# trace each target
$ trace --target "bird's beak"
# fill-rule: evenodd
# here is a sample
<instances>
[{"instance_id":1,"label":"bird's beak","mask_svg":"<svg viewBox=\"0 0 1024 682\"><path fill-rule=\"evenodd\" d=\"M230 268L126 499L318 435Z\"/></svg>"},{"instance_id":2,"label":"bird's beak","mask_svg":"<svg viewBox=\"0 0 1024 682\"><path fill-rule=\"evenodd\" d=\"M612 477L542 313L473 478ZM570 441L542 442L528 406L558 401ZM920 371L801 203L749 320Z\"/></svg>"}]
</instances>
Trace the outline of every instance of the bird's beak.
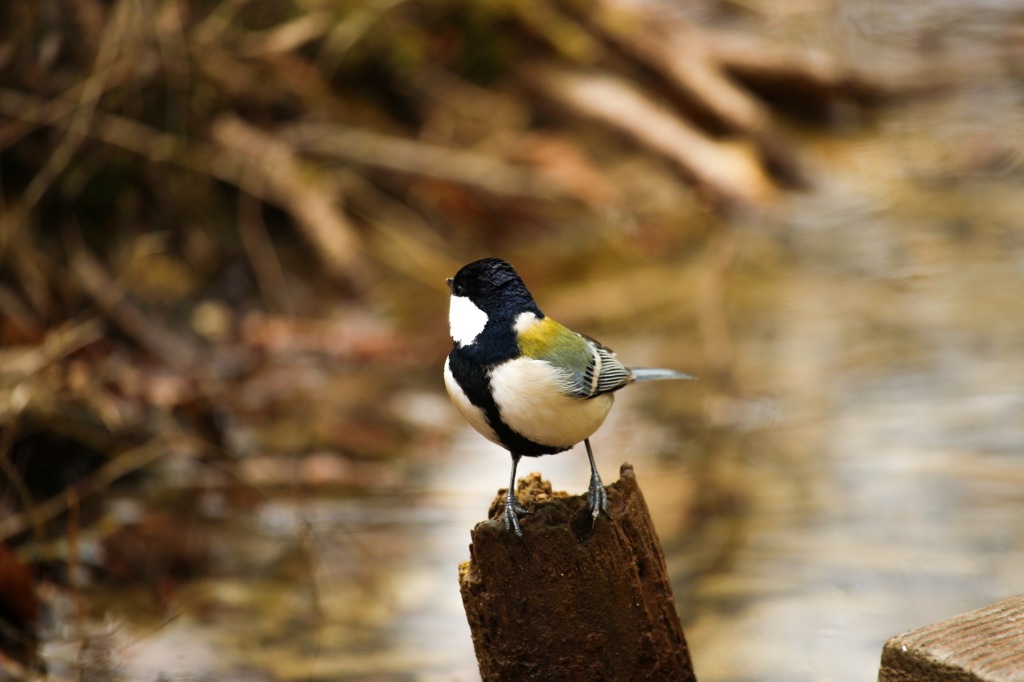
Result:
<instances>
[{"instance_id":1,"label":"bird's beak","mask_svg":"<svg viewBox=\"0 0 1024 682\"><path fill-rule=\"evenodd\" d=\"M446 278L446 283L449 288L450 292L451 291L453 280L453 278Z\"/></svg>"}]
</instances>

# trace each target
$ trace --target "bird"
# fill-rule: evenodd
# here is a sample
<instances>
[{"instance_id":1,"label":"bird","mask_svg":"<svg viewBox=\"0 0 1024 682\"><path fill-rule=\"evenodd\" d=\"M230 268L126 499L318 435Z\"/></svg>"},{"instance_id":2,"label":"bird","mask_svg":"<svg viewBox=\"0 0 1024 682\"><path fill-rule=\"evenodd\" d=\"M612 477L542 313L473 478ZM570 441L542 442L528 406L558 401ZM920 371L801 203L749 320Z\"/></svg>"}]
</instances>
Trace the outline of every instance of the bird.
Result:
<instances>
[{"instance_id":1,"label":"bird","mask_svg":"<svg viewBox=\"0 0 1024 682\"><path fill-rule=\"evenodd\" d=\"M519 459L565 452L580 442L585 444L591 470L587 501L594 525L602 512L608 517L607 494L597 468L589 438L602 425L613 404L615 392L631 384L644 381L695 378L690 375L670 369L626 367L610 348L545 316L513 266L498 257L472 261L446 280L450 293L449 324L453 346L444 364L444 384L453 404L475 430L510 453L512 461L511 475L503 512L504 527L523 538L519 517L530 513L513 494Z\"/></svg>"}]
</instances>

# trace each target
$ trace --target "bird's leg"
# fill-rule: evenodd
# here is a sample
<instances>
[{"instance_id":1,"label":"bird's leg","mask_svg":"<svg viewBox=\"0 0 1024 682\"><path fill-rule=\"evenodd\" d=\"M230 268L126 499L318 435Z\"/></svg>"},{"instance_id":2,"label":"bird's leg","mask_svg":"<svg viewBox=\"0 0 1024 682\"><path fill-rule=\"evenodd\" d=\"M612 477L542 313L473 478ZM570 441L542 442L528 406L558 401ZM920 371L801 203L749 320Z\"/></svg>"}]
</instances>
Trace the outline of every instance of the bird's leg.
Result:
<instances>
[{"instance_id":1,"label":"bird's leg","mask_svg":"<svg viewBox=\"0 0 1024 682\"><path fill-rule=\"evenodd\" d=\"M608 516L607 503L607 494L596 466L589 439L584 440L590 464L591 470L591 479L587 496L588 504L591 511L593 522L595 522L600 513L603 512Z\"/></svg>"},{"instance_id":2,"label":"bird's leg","mask_svg":"<svg viewBox=\"0 0 1024 682\"><path fill-rule=\"evenodd\" d=\"M518 518L519 515L529 514L530 512L520 504L514 493L516 478L516 471L519 460L521 456L513 453L512 458L512 470L505 504L504 517L504 523L506 530L512 529L519 538L523 537Z\"/></svg>"}]
</instances>

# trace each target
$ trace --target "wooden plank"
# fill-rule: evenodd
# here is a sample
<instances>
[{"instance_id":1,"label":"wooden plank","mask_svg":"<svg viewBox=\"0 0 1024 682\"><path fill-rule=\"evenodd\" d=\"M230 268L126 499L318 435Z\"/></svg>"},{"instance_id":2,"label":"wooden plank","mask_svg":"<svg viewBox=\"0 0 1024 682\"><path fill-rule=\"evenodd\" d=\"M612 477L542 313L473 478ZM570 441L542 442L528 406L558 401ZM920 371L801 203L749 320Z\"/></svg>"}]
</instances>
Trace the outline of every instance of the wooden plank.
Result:
<instances>
[{"instance_id":1,"label":"wooden plank","mask_svg":"<svg viewBox=\"0 0 1024 682\"><path fill-rule=\"evenodd\" d=\"M460 586L482 677L485 682L545 680L695 680L686 642L676 609L662 551L645 502L630 464L622 465L620 480L608 487L609 518L601 516L594 527L584 498L556 493L534 473L517 485L518 500L535 513L522 518L523 540L506 531L499 519L504 496L501 492L491 509L492 520L478 524L472 532L471 559L460 567Z\"/></svg>"},{"instance_id":2,"label":"wooden plank","mask_svg":"<svg viewBox=\"0 0 1024 682\"><path fill-rule=\"evenodd\" d=\"M879 682L1024 682L1024 595L1005 600L936 624L909 631L890 639L883 648Z\"/></svg>"}]
</instances>

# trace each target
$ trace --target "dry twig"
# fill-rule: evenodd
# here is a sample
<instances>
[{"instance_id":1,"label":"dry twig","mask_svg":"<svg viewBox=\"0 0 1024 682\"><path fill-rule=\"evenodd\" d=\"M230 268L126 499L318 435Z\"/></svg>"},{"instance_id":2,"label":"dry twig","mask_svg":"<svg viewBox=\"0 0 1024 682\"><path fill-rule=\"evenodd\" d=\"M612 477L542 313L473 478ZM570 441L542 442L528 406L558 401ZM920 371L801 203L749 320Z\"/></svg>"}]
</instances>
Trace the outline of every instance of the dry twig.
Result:
<instances>
[{"instance_id":1,"label":"dry twig","mask_svg":"<svg viewBox=\"0 0 1024 682\"><path fill-rule=\"evenodd\" d=\"M164 437L156 437L138 446L122 452L93 473L74 484L66 490L38 504L33 505L31 509L0 520L0 540L5 540L26 530L36 524L41 524L54 518L68 509L72 505L104 489L119 479L156 461L170 451L170 445Z\"/></svg>"},{"instance_id":2,"label":"dry twig","mask_svg":"<svg viewBox=\"0 0 1024 682\"><path fill-rule=\"evenodd\" d=\"M628 135L653 152L674 162L683 173L704 188L712 197L754 205L770 202L776 194L773 184L759 164L755 152L739 143L726 143L713 140L630 84L611 75L567 69L556 65L531 62L520 70L522 78L544 95L569 108L578 115L593 119L613 129Z\"/></svg>"},{"instance_id":3,"label":"dry twig","mask_svg":"<svg viewBox=\"0 0 1024 682\"><path fill-rule=\"evenodd\" d=\"M625 54L661 77L671 89L683 99L687 108L694 110L702 117L712 119L714 127L722 130L730 137L750 138L775 172L780 172L784 180L796 185L802 184L797 160L787 144L786 135L776 126L769 108L729 75L714 46L714 39L702 29L658 7L638 12L636 3L626 3L621 0L601 0L598 11L589 14L590 22Z\"/></svg>"},{"instance_id":4,"label":"dry twig","mask_svg":"<svg viewBox=\"0 0 1024 682\"><path fill-rule=\"evenodd\" d=\"M279 135L305 154L414 175L451 181L495 195L552 199L558 195L551 183L531 170L510 164L502 159L477 152L450 148L343 126L317 124L297 124L284 129Z\"/></svg>"},{"instance_id":5,"label":"dry twig","mask_svg":"<svg viewBox=\"0 0 1024 682\"><path fill-rule=\"evenodd\" d=\"M110 320L155 357L177 368L193 367L199 356L198 349L184 338L166 326L149 316L125 297L125 292L119 287L100 262L82 244L71 253L71 271L78 285L92 297Z\"/></svg>"},{"instance_id":6,"label":"dry twig","mask_svg":"<svg viewBox=\"0 0 1024 682\"><path fill-rule=\"evenodd\" d=\"M315 247L334 276L360 279L363 268L359 257L363 252L361 241L354 227L339 207L339 191L312 167L303 163L288 144L255 128L238 118L226 117L213 123L210 136L229 154L222 154L211 160L216 175L231 177L241 187L255 196L267 199L286 208L296 220L300 230Z\"/></svg>"},{"instance_id":7,"label":"dry twig","mask_svg":"<svg viewBox=\"0 0 1024 682\"><path fill-rule=\"evenodd\" d=\"M71 354L100 339L104 331L103 326L99 319L93 318L80 323L68 322L49 331L41 344L32 347L4 349L0 351L0 387L6 387L23 380Z\"/></svg>"}]
</instances>

